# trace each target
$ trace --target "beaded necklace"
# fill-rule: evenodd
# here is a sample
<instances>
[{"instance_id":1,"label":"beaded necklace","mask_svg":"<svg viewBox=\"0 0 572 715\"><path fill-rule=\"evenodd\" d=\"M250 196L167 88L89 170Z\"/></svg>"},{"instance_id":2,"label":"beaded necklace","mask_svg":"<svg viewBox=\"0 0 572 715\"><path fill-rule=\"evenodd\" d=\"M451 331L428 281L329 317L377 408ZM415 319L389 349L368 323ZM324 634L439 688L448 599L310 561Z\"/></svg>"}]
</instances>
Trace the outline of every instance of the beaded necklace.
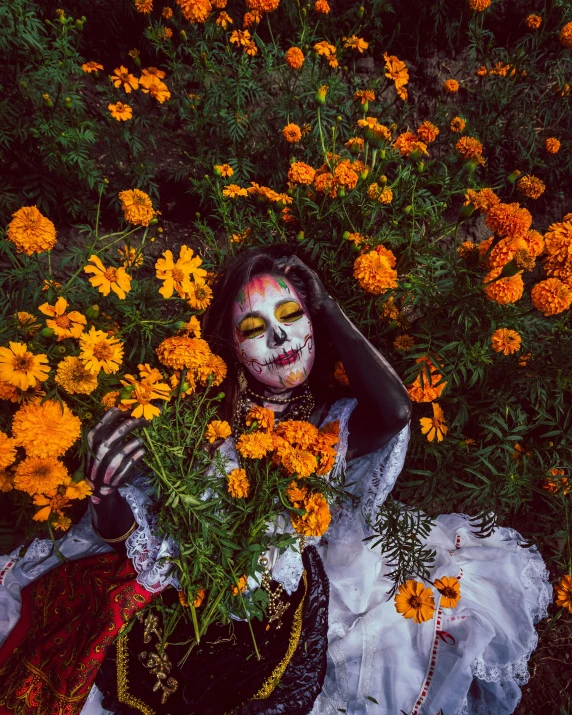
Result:
<instances>
[{"instance_id":1,"label":"beaded necklace","mask_svg":"<svg viewBox=\"0 0 572 715\"><path fill-rule=\"evenodd\" d=\"M309 387L307 385L303 392L298 396L287 398L270 397L257 394L248 387L244 391L240 393L235 409L234 418L235 432L245 427L245 423L246 415L253 404L258 404L258 401L283 405L289 405L288 409L284 410L284 415L275 415L275 424L285 419L309 421L311 416L315 409L315 401Z\"/></svg>"}]
</instances>

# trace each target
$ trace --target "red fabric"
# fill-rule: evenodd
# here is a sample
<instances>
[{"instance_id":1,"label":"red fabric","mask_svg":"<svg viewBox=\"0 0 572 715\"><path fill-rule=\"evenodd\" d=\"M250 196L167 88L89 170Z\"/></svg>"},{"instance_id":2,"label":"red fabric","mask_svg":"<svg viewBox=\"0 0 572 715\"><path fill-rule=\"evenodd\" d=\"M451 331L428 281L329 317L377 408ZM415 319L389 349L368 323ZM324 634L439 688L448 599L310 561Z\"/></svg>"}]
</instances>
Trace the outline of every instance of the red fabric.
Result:
<instances>
[{"instance_id":1,"label":"red fabric","mask_svg":"<svg viewBox=\"0 0 572 715\"><path fill-rule=\"evenodd\" d=\"M69 562L43 576L22 591L22 616L0 651L0 715L78 715L81 711L106 652L121 628L138 611L155 597L136 582L136 574L129 559L113 552Z\"/></svg>"}]
</instances>

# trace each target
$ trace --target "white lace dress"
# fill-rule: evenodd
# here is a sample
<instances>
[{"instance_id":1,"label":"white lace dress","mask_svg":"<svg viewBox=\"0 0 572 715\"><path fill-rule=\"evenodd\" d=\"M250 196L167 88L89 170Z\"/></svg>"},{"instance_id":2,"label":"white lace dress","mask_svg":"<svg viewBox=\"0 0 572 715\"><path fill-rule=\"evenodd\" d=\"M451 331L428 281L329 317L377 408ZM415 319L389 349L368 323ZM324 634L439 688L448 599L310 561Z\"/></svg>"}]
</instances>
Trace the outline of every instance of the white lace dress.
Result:
<instances>
[{"instance_id":1,"label":"white lace dress","mask_svg":"<svg viewBox=\"0 0 572 715\"><path fill-rule=\"evenodd\" d=\"M323 539L314 539L330 580L328 668L324 687L310 715L370 715L434 715L442 710L445 715L510 715L520 700L520 686L528 681L527 661L537 642L534 624L545 617L552 591L543 561L536 548L522 548L522 537L511 529L501 528L485 540L474 538L465 515L440 515L426 542L437 554L431 577L456 576L461 584L461 599L456 609L441 608L437 592L435 618L421 625L400 616L388 594L392 584L386 575L390 570L380 553L362 540L371 533L366 524L389 494L404 464L410 428L406 427L381 450L345 463L348 437L348 419L357 401L344 399L335 403L324 421L340 420L340 442L333 479L344 469L357 505L334 509L331 527ZM141 584L153 593L177 582L176 574L171 573L163 558L178 553L174 540L155 536L145 479L120 490L129 503L139 526L126 544ZM16 552L0 558L0 645L20 617L20 589L59 563L48 541L35 540L21 559ZM88 514L58 542L65 557L72 559L112 550L106 543L94 536ZM268 555L273 576L291 593L297 586L302 570L301 557L291 550L280 556L275 550ZM104 715L99 690L94 686L81 715ZM231 438L221 446L230 470L239 463ZM279 530L289 530L289 520L285 519Z\"/></svg>"}]
</instances>

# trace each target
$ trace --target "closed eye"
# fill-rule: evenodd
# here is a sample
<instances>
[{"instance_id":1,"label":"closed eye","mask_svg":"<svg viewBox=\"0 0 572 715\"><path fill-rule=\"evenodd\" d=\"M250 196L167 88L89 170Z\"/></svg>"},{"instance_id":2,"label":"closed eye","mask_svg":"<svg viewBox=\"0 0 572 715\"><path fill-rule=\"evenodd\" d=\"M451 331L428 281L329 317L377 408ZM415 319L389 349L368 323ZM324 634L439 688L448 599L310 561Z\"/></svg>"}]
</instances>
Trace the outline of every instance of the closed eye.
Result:
<instances>
[{"instance_id":1,"label":"closed eye","mask_svg":"<svg viewBox=\"0 0 572 715\"><path fill-rule=\"evenodd\" d=\"M281 322L287 322L289 323L294 322L299 319L305 314L298 302L293 300L289 300L277 306L274 313L276 318Z\"/></svg>"}]
</instances>

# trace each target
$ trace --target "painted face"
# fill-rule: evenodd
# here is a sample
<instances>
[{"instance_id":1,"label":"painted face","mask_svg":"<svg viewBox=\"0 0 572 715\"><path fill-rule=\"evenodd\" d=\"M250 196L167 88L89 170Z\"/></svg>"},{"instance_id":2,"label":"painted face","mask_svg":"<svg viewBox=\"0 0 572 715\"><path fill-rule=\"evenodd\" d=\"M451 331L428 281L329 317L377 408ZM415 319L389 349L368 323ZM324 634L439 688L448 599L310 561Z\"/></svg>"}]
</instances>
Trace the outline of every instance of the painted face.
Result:
<instances>
[{"instance_id":1,"label":"painted face","mask_svg":"<svg viewBox=\"0 0 572 715\"><path fill-rule=\"evenodd\" d=\"M234 338L238 359L258 381L271 387L290 389L303 383L311 371L315 357L312 324L293 286L286 278L269 275L255 277L237 293L233 308Z\"/></svg>"}]
</instances>

